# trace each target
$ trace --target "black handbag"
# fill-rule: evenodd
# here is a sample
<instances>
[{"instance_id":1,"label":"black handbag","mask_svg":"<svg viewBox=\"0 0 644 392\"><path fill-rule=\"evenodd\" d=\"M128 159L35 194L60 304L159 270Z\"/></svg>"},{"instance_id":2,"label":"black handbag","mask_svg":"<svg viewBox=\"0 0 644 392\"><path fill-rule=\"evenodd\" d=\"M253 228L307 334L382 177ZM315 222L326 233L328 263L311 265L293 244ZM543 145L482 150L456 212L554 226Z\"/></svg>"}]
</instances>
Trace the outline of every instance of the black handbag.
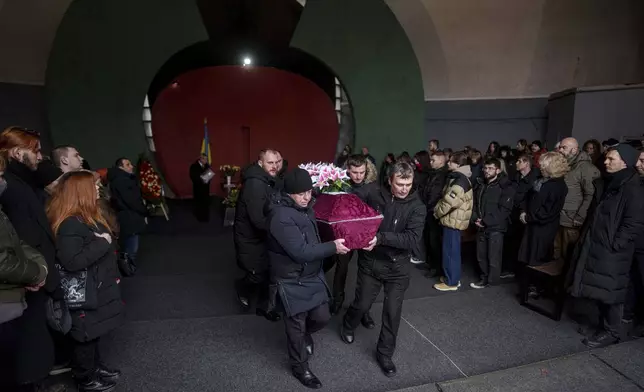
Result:
<instances>
[{"instance_id":1,"label":"black handbag","mask_svg":"<svg viewBox=\"0 0 644 392\"><path fill-rule=\"evenodd\" d=\"M120 252L118 256L117 264L122 275L127 277L132 276L136 273L137 266L133 259L129 255L128 253Z\"/></svg>"},{"instance_id":2,"label":"black handbag","mask_svg":"<svg viewBox=\"0 0 644 392\"><path fill-rule=\"evenodd\" d=\"M88 310L92 310L98 308L98 303L97 292L98 290L93 273L96 267L92 267L78 271L72 272L65 270L61 265L56 264L61 280L61 286L64 292L64 297L68 307L71 310L83 309Z\"/></svg>"}]
</instances>

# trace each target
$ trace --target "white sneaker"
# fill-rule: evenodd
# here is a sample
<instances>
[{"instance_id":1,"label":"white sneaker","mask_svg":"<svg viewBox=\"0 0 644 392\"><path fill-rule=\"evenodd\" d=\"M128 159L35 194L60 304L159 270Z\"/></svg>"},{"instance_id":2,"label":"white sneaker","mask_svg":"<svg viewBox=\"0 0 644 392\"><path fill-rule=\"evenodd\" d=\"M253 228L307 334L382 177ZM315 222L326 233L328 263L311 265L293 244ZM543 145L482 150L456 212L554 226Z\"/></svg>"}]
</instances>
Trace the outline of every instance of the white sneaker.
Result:
<instances>
[{"instance_id":1,"label":"white sneaker","mask_svg":"<svg viewBox=\"0 0 644 392\"><path fill-rule=\"evenodd\" d=\"M445 276L441 276L439 279L439 280L441 283L445 283L446 285L446 278ZM461 286L461 281L459 281L457 285L458 288L462 287Z\"/></svg>"},{"instance_id":2,"label":"white sneaker","mask_svg":"<svg viewBox=\"0 0 644 392\"><path fill-rule=\"evenodd\" d=\"M413 257L412 256L410 260L412 264L421 264L426 262L423 260L417 259Z\"/></svg>"}]
</instances>

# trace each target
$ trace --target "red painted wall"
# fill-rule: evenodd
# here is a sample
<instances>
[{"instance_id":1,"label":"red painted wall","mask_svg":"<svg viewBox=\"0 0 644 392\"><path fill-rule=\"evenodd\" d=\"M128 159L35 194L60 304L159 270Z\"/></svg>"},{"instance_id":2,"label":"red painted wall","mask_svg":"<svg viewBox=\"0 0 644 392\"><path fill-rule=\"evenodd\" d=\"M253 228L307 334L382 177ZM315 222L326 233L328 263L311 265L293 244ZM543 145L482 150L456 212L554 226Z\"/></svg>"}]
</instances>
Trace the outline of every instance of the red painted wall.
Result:
<instances>
[{"instance_id":1,"label":"red painted wall","mask_svg":"<svg viewBox=\"0 0 644 392\"><path fill-rule=\"evenodd\" d=\"M207 117L209 135L212 152L212 165L217 175L211 183L211 192L222 195L221 183L225 180L218 170L220 165L227 164L245 166L250 160L256 160L258 151L268 147L280 150L291 168L300 163L311 161L332 161L338 137L338 124L332 101L317 85L303 77L273 68L224 66L203 68L182 75L177 79L178 87L169 86L160 93L152 109L152 127L157 161L169 185L178 197L192 197L192 186L188 174L189 166L198 158L204 133L203 120ZM250 127L250 132L242 131L243 126Z\"/></svg>"}]
</instances>

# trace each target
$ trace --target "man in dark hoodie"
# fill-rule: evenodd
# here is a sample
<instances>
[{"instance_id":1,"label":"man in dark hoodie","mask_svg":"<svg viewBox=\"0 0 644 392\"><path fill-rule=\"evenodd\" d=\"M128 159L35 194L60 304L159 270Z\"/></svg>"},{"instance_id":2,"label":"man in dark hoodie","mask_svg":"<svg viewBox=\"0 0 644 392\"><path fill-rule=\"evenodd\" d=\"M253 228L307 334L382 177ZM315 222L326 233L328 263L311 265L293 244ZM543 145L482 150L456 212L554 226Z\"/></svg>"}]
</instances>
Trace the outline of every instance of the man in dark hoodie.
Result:
<instances>
[{"instance_id":1,"label":"man in dark hoodie","mask_svg":"<svg viewBox=\"0 0 644 392\"><path fill-rule=\"evenodd\" d=\"M481 274L479 282L470 284L471 288L480 289L499 283L502 263L504 234L507 230L510 216L513 207L515 190L511 182L501 168L501 162L496 158L488 158L485 162L483 168L484 179L479 178L475 187L474 206L471 219L477 228L477 258Z\"/></svg>"},{"instance_id":2,"label":"man in dark hoodie","mask_svg":"<svg viewBox=\"0 0 644 392\"><path fill-rule=\"evenodd\" d=\"M427 211L427 215L423 235L425 243L427 258L426 262L430 269L426 275L429 279L435 277L442 268L442 248L441 235L442 229L438 220L433 216L434 208L443 195L443 189L446 183L449 172L446 163L446 155L441 151L434 151L430 158L430 163L431 169L427 182L423 188L423 192L420 196L426 207Z\"/></svg>"},{"instance_id":3,"label":"man in dark hoodie","mask_svg":"<svg viewBox=\"0 0 644 392\"><path fill-rule=\"evenodd\" d=\"M340 332L341 338L346 344L354 343L354 332L360 323L363 315L369 310L383 286L385 294L382 317L382 326L377 347L376 359L382 371L389 377L396 375L396 368L392 360L395 349L398 329L400 324L404 294L409 285L409 270L411 253L421 239L426 215L426 208L416 193L411 191L414 171L412 166L405 162L397 162L391 168L389 174L390 190L384 187L369 187L368 192L361 195L366 204L385 215L376 235L366 248L360 251L358 261L358 281L354 301L344 317Z\"/></svg>"},{"instance_id":4,"label":"man in dark hoodie","mask_svg":"<svg viewBox=\"0 0 644 392\"><path fill-rule=\"evenodd\" d=\"M526 210L526 205L527 201L526 196L540 175L539 170L532 165L532 155L525 153L518 156L516 163L516 172L512 180L515 189L514 202L510 219L510 227L505 237L505 241L502 273L500 278L513 278L515 275L516 264L520 245L524 234L525 226L519 219L521 212Z\"/></svg>"},{"instance_id":5,"label":"man in dark hoodie","mask_svg":"<svg viewBox=\"0 0 644 392\"><path fill-rule=\"evenodd\" d=\"M242 187L239 194L235 213L234 238L238 266L245 272L245 276L236 282L236 288L238 299L244 310L249 310L252 299L257 299L256 314L264 317L271 321L279 321L281 318L279 314L267 311L268 289L269 279L268 272L269 266L266 248L267 225L264 207L272 194L277 190L276 182L278 173L282 167L282 158L278 151L271 149L265 149L260 152L258 161L245 168L242 174Z\"/></svg>"},{"instance_id":6,"label":"man in dark hoodie","mask_svg":"<svg viewBox=\"0 0 644 392\"><path fill-rule=\"evenodd\" d=\"M140 187L134 172L134 167L128 158L119 158L115 163L115 167L108 169L108 179L110 186L112 205L116 214L120 230L119 243L120 251L126 254L133 263L136 261L139 245L139 235L146 227L146 217L148 213L147 209L144 205Z\"/></svg>"}]
</instances>

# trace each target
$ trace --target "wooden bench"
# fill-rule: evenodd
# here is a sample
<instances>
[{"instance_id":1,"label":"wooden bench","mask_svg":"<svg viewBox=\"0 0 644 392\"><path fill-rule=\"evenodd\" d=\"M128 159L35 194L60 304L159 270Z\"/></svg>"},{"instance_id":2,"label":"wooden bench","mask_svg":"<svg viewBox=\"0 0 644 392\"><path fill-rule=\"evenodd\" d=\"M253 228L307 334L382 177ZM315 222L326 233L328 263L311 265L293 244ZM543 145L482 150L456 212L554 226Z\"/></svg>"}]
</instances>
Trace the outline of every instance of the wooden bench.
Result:
<instances>
[{"instance_id":1,"label":"wooden bench","mask_svg":"<svg viewBox=\"0 0 644 392\"><path fill-rule=\"evenodd\" d=\"M521 305L556 321L561 319L567 295L565 287L566 276L568 269L568 264L563 260L557 260L538 266L525 266L521 275L520 286ZM530 288L534 283L538 287L544 288L546 293L553 299L555 305L553 310L548 310L540 306L530 302Z\"/></svg>"}]
</instances>

